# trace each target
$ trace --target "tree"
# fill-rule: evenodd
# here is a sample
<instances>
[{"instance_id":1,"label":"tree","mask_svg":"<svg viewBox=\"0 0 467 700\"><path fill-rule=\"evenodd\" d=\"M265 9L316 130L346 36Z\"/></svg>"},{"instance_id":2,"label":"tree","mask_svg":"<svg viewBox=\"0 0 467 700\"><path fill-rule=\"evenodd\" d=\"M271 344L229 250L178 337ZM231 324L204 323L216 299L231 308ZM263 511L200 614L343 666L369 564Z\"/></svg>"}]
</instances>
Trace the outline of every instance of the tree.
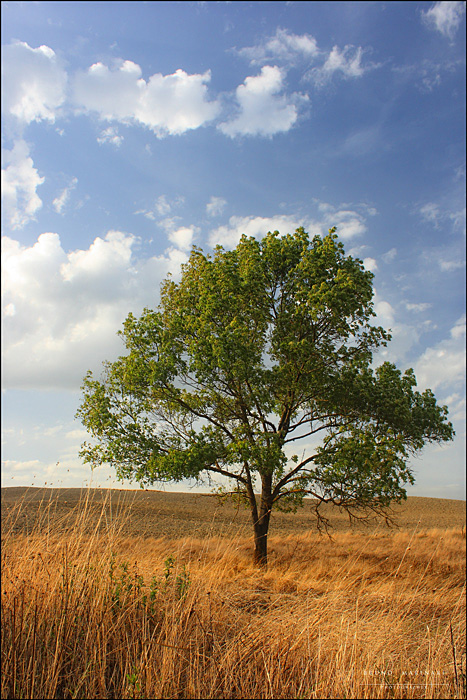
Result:
<instances>
[{"instance_id":1,"label":"tree","mask_svg":"<svg viewBox=\"0 0 467 700\"><path fill-rule=\"evenodd\" d=\"M427 443L451 440L454 434L445 406L438 406L431 390L418 393L412 368L402 373L388 361L374 370L371 366L373 352L391 338L382 327L373 326L372 275L358 258L347 256L333 228L326 237L315 236L311 242L303 227L291 235L267 234L261 241L243 236L233 252L218 246L211 257L194 247L177 284L170 277L162 284L159 310L145 309L139 319L129 314L120 333L128 353L104 365L102 376L96 380L89 371L84 380L82 403L77 414L96 442L83 444L80 455L93 466L109 463L120 477L138 481L142 487L158 482L223 477L233 484L232 491L250 507L254 532L256 564L267 564L267 538L272 508L296 509L306 497L312 497L319 526L327 524L319 510L322 503L333 503L357 518L387 513L391 502L406 498L404 485L415 481L407 460ZM301 441L305 448L301 457L290 452Z\"/></svg>"}]
</instances>

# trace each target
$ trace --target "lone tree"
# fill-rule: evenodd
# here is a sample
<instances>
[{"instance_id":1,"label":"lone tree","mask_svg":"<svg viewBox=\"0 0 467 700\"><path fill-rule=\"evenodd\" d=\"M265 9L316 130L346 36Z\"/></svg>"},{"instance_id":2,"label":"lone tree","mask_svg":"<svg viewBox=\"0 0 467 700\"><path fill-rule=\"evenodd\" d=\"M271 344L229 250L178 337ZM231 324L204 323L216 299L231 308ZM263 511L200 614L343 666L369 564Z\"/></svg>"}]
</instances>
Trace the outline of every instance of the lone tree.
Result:
<instances>
[{"instance_id":1,"label":"lone tree","mask_svg":"<svg viewBox=\"0 0 467 700\"><path fill-rule=\"evenodd\" d=\"M267 538L272 508L294 509L312 496L319 527L326 523L318 508L325 503L335 504L353 516L387 515L390 504L406 498L404 484L415 482L407 460L427 443L452 440L454 433L446 407L437 405L433 391L417 392L413 369L401 372L389 361L372 370L372 353L391 338L383 328L370 325L373 309L372 275L358 258L346 256L333 227L325 237L315 236L311 241L302 227L292 235L267 234L261 241L243 236L233 252L218 246L211 257L194 247L177 284L170 278L163 283L158 311L145 309L139 319L129 314L120 332L128 353L113 362L106 362L100 380L88 373L84 379L82 403L77 414L96 441L83 444L80 454L91 465L111 464L119 477L138 481L141 487L159 482L222 476L234 482L232 490L249 505L254 531L254 561L261 566L267 564ZM302 440L301 450L292 449Z\"/></svg>"}]
</instances>

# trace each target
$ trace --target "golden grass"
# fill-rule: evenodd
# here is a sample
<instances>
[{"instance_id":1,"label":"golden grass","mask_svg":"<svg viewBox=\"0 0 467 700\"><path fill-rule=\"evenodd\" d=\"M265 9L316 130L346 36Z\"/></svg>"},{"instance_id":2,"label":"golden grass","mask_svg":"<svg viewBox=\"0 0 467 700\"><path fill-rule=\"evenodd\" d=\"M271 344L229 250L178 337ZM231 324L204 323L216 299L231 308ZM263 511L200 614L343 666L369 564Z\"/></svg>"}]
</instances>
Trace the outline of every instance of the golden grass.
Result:
<instances>
[{"instance_id":1,"label":"golden grass","mask_svg":"<svg viewBox=\"0 0 467 700\"><path fill-rule=\"evenodd\" d=\"M234 538L208 537L159 538L127 536L118 517L109 520L104 507L100 517L90 519L90 502L86 498L59 522L50 519L50 503L45 503L29 536L13 527L21 516L21 503L10 512L2 534L2 698L465 698L465 532L462 528L396 531L377 529L371 533L339 532L332 539L309 533L270 537L270 564L267 570L256 570L251 563L251 536L243 528Z\"/></svg>"}]
</instances>

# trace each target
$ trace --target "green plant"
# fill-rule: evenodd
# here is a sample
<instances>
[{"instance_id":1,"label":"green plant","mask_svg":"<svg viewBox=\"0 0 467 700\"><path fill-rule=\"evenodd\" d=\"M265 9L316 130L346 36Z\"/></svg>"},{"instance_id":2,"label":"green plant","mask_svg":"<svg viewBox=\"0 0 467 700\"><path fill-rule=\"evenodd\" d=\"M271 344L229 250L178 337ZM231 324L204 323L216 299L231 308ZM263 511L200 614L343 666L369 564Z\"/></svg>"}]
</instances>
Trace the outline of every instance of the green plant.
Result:
<instances>
[{"instance_id":1,"label":"green plant","mask_svg":"<svg viewBox=\"0 0 467 700\"><path fill-rule=\"evenodd\" d=\"M135 667L132 672L126 674L126 679L128 684L128 688L131 698L137 698L142 697L141 692L141 687L138 675L138 671Z\"/></svg>"}]
</instances>

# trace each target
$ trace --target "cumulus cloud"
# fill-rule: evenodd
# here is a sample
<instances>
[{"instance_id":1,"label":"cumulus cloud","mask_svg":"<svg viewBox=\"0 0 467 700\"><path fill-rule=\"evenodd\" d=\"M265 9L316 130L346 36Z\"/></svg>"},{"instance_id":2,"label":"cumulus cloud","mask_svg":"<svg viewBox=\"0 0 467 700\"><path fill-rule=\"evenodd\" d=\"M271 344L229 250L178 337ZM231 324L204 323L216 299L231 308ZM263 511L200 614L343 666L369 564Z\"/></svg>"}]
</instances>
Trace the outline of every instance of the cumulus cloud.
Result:
<instances>
[{"instance_id":1,"label":"cumulus cloud","mask_svg":"<svg viewBox=\"0 0 467 700\"><path fill-rule=\"evenodd\" d=\"M143 79L140 66L131 61L120 61L112 70L100 62L94 64L85 72L77 73L74 85L74 100L81 110L88 112L96 112L102 120L138 123L149 128L159 137L180 134L199 127L212 120L218 115L220 107L218 101L209 101L207 97L207 85L211 78L210 70L200 74L188 74L179 68L173 74L165 76L159 73L152 75L147 82Z\"/></svg>"},{"instance_id":2,"label":"cumulus cloud","mask_svg":"<svg viewBox=\"0 0 467 700\"><path fill-rule=\"evenodd\" d=\"M301 59L310 59L318 54L318 48L317 43L313 36L308 34L298 35L291 33L284 29L278 28L273 36L267 39L263 42L254 46L243 48L237 51L238 54L245 57L253 64L268 63L272 61L283 61L287 63L292 64Z\"/></svg>"},{"instance_id":3,"label":"cumulus cloud","mask_svg":"<svg viewBox=\"0 0 467 700\"><path fill-rule=\"evenodd\" d=\"M363 263L366 270L373 272L377 271L378 267L377 263L375 259L370 257L367 257L363 259Z\"/></svg>"},{"instance_id":4,"label":"cumulus cloud","mask_svg":"<svg viewBox=\"0 0 467 700\"><path fill-rule=\"evenodd\" d=\"M52 204L55 210L59 214L63 214L63 211L69 200L71 192L75 189L78 182L78 180L75 176L71 181L69 186L65 187L58 197L53 200Z\"/></svg>"},{"instance_id":5,"label":"cumulus cloud","mask_svg":"<svg viewBox=\"0 0 467 700\"><path fill-rule=\"evenodd\" d=\"M33 246L24 246L10 237L2 238L2 256L3 308L9 311L3 315L3 382L5 388L78 388L87 369L99 370L102 360L110 359L123 349L116 333L128 312L140 313L144 306L157 307L159 283L171 272L176 276L187 256L183 250L168 248L163 255L138 260L134 252L138 239L131 234L118 231L110 231L102 238L98 236L88 248L65 252L57 233L42 233ZM188 242L180 235L179 243Z\"/></svg>"},{"instance_id":6,"label":"cumulus cloud","mask_svg":"<svg viewBox=\"0 0 467 700\"><path fill-rule=\"evenodd\" d=\"M13 230L22 228L35 217L36 212L42 207L42 201L36 191L38 186L44 183L44 178L40 177L29 154L29 148L26 142L22 140L18 140L11 151L3 151L3 160L6 166L2 171L2 215L7 225Z\"/></svg>"},{"instance_id":7,"label":"cumulus cloud","mask_svg":"<svg viewBox=\"0 0 467 700\"><path fill-rule=\"evenodd\" d=\"M361 235L366 231L365 218L356 211L348 209L340 209L328 203L322 202L317 205L322 218L318 220L308 215L274 215L270 217L252 216L243 217L235 216L230 217L228 224L220 226L210 232L209 241L210 246L221 245L226 248L231 248L235 247L243 234L257 238L263 237L267 232L278 230L282 235L293 232L299 227L303 226L310 236L327 234L328 230L331 226L336 225L339 238L343 240L348 240Z\"/></svg>"},{"instance_id":8,"label":"cumulus cloud","mask_svg":"<svg viewBox=\"0 0 467 700\"><path fill-rule=\"evenodd\" d=\"M379 298L377 294L375 294L375 298L374 309L376 316L377 323L381 325L386 328L392 327L395 317L395 313L394 309L390 303L386 301Z\"/></svg>"},{"instance_id":9,"label":"cumulus cloud","mask_svg":"<svg viewBox=\"0 0 467 700\"><path fill-rule=\"evenodd\" d=\"M249 237L261 238L269 232L277 230L283 235L294 232L299 226L304 226L311 236L321 232L321 227L317 224L304 218L282 215L270 217L242 217L234 216L230 217L228 225L221 226L211 232L209 239L209 244L213 247L216 245L221 245L225 248L229 249L235 247L243 234Z\"/></svg>"},{"instance_id":10,"label":"cumulus cloud","mask_svg":"<svg viewBox=\"0 0 467 700\"><path fill-rule=\"evenodd\" d=\"M173 231L169 232L168 236L170 241L178 248L184 251L188 250L191 248L195 234L198 230L197 227L192 226L190 227L181 227Z\"/></svg>"},{"instance_id":11,"label":"cumulus cloud","mask_svg":"<svg viewBox=\"0 0 467 700\"><path fill-rule=\"evenodd\" d=\"M270 137L277 133L289 131L297 121L300 106L308 101L308 96L297 93L288 96L281 94L284 86L284 72L277 66L268 66L262 67L260 75L247 77L243 83L236 88L236 99L238 104L239 112L236 117L229 121L221 123L218 127L227 136L234 137L238 135L258 135Z\"/></svg>"},{"instance_id":12,"label":"cumulus cloud","mask_svg":"<svg viewBox=\"0 0 467 700\"><path fill-rule=\"evenodd\" d=\"M461 1L441 1L434 4L429 10L421 12L422 18L425 24L429 27L439 32L451 40L456 32L460 24L465 13L465 2Z\"/></svg>"},{"instance_id":13,"label":"cumulus cloud","mask_svg":"<svg viewBox=\"0 0 467 700\"><path fill-rule=\"evenodd\" d=\"M340 209L323 201L318 207L321 212L325 214L327 223L329 221L329 227L334 224L337 228L337 233L342 240L348 240L363 235L367 230L364 216L358 212L352 209Z\"/></svg>"},{"instance_id":14,"label":"cumulus cloud","mask_svg":"<svg viewBox=\"0 0 467 700\"><path fill-rule=\"evenodd\" d=\"M54 51L50 47L43 45L37 48L32 48L25 42L18 42L2 47L2 105L5 114L15 117L20 124L27 124L33 121L45 121L54 122L59 108L64 103L67 80L67 75Z\"/></svg>"}]
</instances>

